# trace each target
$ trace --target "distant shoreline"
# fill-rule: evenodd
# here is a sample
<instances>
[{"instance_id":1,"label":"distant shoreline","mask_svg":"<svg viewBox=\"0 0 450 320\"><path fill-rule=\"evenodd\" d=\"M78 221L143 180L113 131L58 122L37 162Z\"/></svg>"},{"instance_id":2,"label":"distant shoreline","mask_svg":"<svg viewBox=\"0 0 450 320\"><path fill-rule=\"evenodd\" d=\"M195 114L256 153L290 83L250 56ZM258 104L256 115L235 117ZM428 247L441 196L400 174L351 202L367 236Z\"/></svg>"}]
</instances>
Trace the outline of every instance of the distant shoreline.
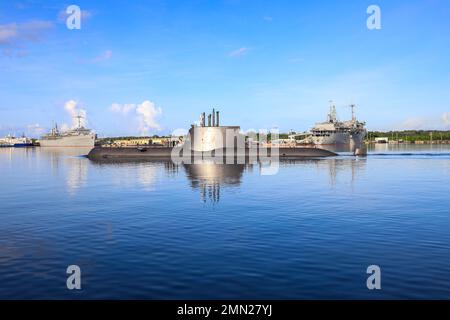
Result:
<instances>
[{"instance_id":1,"label":"distant shoreline","mask_svg":"<svg viewBox=\"0 0 450 320\"><path fill-rule=\"evenodd\" d=\"M401 131L369 131L366 137L366 143L369 142L376 143L376 140L386 139L385 143L396 144L404 143L419 144L450 144L450 130L405 130Z\"/></svg>"},{"instance_id":2,"label":"distant shoreline","mask_svg":"<svg viewBox=\"0 0 450 320\"><path fill-rule=\"evenodd\" d=\"M366 136L365 143L381 143L375 140L386 139L384 143L397 144L450 144L450 130L404 130L398 131L394 130L392 131L368 131ZM130 136L108 137L98 138L98 142L107 141L112 142L122 140L151 140L161 142L161 140L170 139L170 136L162 136L155 135L151 136ZM291 133L279 133L279 139L287 139Z\"/></svg>"}]
</instances>

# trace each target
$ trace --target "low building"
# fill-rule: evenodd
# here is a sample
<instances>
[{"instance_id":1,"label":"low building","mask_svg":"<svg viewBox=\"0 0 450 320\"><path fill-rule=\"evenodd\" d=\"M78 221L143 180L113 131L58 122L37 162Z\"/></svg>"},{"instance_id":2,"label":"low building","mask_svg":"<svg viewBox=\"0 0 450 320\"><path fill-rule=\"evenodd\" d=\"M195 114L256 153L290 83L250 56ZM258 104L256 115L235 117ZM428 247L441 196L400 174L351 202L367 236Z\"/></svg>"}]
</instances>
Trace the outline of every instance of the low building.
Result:
<instances>
[{"instance_id":1,"label":"low building","mask_svg":"<svg viewBox=\"0 0 450 320\"><path fill-rule=\"evenodd\" d=\"M149 146L175 146L184 141L184 137L132 137L128 138L120 138L112 139L106 144L112 147L126 147Z\"/></svg>"},{"instance_id":2,"label":"low building","mask_svg":"<svg viewBox=\"0 0 450 320\"><path fill-rule=\"evenodd\" d=\"M282 146L286 146L295 147L296 145L296 140L292 139L276 139L271 141L270 145L272 145L277 146L275 145Z\"/></svg>"},{"instance_id":3,"label":"low building","mask_svg":"<svg viewBox=\"0 0 450 320\"><path fill-rule=\"evenodd\" d=\"M385 144L389 143L389 138L387 137L378 137L376 138L375 139L375 143Z\"/></svg>"}]
</instances>

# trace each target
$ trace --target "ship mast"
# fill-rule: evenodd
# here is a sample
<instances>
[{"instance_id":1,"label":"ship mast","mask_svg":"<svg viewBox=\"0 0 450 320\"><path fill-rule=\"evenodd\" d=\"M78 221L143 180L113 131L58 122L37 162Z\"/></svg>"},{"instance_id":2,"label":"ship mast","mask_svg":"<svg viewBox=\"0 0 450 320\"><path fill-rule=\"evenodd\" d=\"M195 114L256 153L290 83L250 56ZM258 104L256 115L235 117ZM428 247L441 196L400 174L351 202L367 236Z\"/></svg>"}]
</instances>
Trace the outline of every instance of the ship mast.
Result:
<instances>
[{"instance_id":1,"label":"ship mast","mask_svg":"<svg viewBox=\"0 0 450 320\"><path fill-rule=\"evenodd\" d=\"M352 115L352 121L354 122L356 121L355 112L354 110L356 106L355 104L351 104L350 106Z\"/></svg>"},{"instance_id":2,"label":"ship mast","mask_svg":"<svg viewBox=\"0 0 450 320\"><path fill-rule=\"evenodd\" d=\"M78 119L78 129L82 128L81 127L81 120L83 117L83 115L82 117L79 113L78 116L75 117Z\"/></svg>"},{"instance_id":3,"label":"ship mast","mask_svg":"<svg viewBox=\"0 0 450 320\"><path fill-rule=\"evenodd\" d=\"M329 101L330 105L330 112L328 116L328 122L333 123L337 121L337 117L336 108L332 100Z\"/></svg>"}]
</instances>

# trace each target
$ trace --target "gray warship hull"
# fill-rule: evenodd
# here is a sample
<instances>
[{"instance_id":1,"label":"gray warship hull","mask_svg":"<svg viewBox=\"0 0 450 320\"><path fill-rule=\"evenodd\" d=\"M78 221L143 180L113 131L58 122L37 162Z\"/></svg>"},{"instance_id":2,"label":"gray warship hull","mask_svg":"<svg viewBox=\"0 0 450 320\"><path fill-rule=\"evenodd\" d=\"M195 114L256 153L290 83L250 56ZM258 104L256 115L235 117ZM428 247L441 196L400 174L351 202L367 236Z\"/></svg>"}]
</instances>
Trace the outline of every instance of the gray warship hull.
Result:
<instances>
[{"instance_id":1,"label":"gray warship hull","mask_svg":"<svg viewBox=\"0 0 450 320\"><path fill-rule=\"evenodd\" d=\"M84 135L62 136L55 136L43 138L39 141L41 147L94 147L95 139L95 134L90 134L88 135Z\"/></svg>"},{"instance_id":2,"label":"gray warship hull","mask_svg":"<svg viewBox=\"0 0 450 320\"><path fill-rule=\"evenodd\" d=\"M359 145L363 142L366 135L366 131L353 132L355 133L347 132L341 132L333 133L329 135L325 136L312 136L308 138L305 142L316 145L349 145L352 143Z\"/></svg>"}]
</instances>

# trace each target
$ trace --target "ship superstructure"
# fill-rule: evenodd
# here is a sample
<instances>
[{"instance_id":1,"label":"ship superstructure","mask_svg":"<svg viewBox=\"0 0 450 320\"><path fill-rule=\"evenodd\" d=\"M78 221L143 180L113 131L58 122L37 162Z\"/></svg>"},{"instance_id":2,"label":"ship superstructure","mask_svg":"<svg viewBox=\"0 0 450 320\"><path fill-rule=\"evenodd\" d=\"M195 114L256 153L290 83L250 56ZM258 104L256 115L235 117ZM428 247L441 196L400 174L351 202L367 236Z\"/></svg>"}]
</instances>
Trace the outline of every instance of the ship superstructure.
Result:
<instances>
[{"instance_id":1,"label":"ship superstructure","mask_svg":"<svg viewBox=\"0 0 450 320\"><path fill-rule=\"evenodd\" d=\"M60 131L56 123L54 127L51 132L41 137L39 141L41 147L94 147L96 137L95 133L81 125L82 116L77 116L78 121L78 125L76 128L65 131Z\"/></svg>"}]
</instances>

